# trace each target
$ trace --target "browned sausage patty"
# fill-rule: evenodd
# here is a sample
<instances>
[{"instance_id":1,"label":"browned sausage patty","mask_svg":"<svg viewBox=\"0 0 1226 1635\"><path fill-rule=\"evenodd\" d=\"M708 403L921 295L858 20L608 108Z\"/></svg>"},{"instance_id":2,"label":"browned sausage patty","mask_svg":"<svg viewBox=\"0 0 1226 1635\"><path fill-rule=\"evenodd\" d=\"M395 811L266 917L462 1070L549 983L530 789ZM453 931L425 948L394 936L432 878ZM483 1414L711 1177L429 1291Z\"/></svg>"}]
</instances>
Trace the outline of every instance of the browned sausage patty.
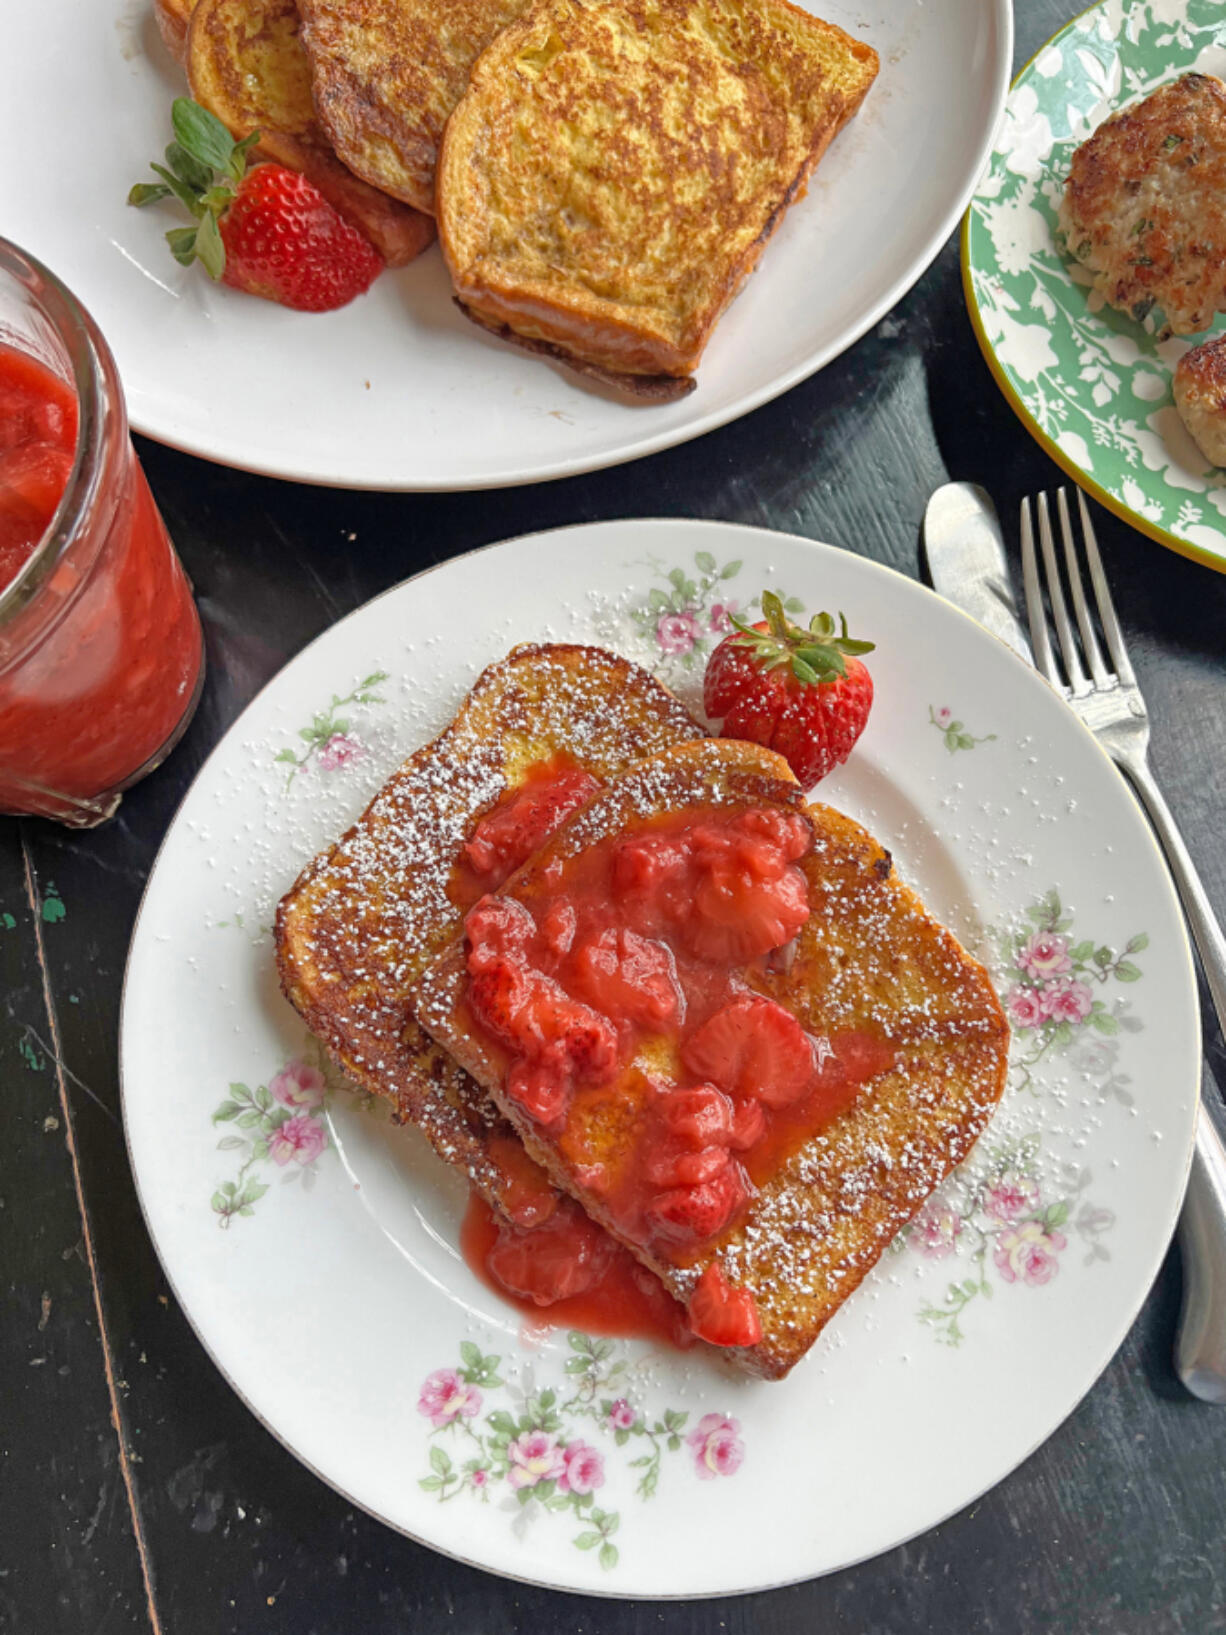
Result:
<instances>
[{"instance_id":1,"label":"browned sausage patty","mask_svg":"<svg viewBox=\"0 0 1226 1635\"><path fill-rule=\"evenodd\" d=\"M1226 85L1212 75L1188 74L1108 118L1074 154L1059 220L1070 253L1094 274L1094 284L1109 304L1140 319L1159 305L1171 332L1182 335L1207 330L1217 310L1226 310Z\"/></svg>"}]
</instances>

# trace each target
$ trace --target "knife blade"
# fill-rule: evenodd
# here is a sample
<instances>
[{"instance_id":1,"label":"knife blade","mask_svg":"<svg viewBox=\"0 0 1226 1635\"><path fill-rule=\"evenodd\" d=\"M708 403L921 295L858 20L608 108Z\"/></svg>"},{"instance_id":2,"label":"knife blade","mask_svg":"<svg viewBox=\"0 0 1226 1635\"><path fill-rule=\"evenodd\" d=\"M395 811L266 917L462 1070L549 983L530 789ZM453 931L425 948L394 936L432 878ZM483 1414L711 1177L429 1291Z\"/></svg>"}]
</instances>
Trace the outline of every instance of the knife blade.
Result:
<instances>
[{"instance_id":1,"label":"knife blade","mask_svg":"<svg viewBox=\"0 0 1226 1635\"><path fill-rule=\"evenodd\" d=\"M925 511L923 535L933 587L942 596L1012 648L1029 664L1034 664L1029 639L1019 617L998 516L989 494L976 484L959 482L943 485L932 494Z\"/></svg>"}]
</instances>

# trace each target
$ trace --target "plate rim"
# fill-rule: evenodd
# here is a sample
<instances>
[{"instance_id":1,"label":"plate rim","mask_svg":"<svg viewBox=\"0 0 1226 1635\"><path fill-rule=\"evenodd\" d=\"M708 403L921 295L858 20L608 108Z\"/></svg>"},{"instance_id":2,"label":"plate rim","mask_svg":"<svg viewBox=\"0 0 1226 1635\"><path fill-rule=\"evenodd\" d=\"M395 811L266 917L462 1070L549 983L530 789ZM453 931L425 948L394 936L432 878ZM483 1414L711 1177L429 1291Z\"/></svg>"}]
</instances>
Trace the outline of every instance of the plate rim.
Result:
<instances>
[{"instance_id":1,"label":"plate rim","mask_svg":"<svg viewBox=\"0 0 1226 1635\"><path fill-rule=\"evenodd\" d=\"M408 478L396 475L359 477L299 468L288 449L284 458L242 458L240 450L228 454L177 433L173 422L162 421L161 430L128 402L131 429L166 447L230 469L311 486L386 493L452 493L488 491L561 480L627 464L695 440L756 411L813 376L852 347L905 297L931 266L952 235L975 192L997 141L1009 89L1015 32L1012 0L988 0L988 22L995 32L996 49L990 65L989 104L993 110L973 150L965 156L962 180L951 192L949 203L929 230L914 261L842 335L757 388L680 426L622 440L615 449L544 461L527 471L434 479L427 471Z\"/></svg>"},{"instance_id":2,"label":"plate rim","mask_svg":"<svg viewBox=\"0 0 1226 1635\"><path fill-rule=\"evenodd\" d=\"M761 1594L818 1580L865 1564L937 1529L1014 1475L1065 1425L1105 1372L1144 1306L1173 1239L1193 1157L1200 1100L1199 992L1183 914L1163 855L1134 794L1093 735L1071 711L1068 716L1082 737L1117 775L1121 789L1139 816L1138 834L1143 834L1159 867L1154 887L1165 892L1183 935L1178 939L1180 984L1191 997L1192 1083L1187 1132L1178 1172L1182 1179L1169 1225L1151 1239L1152 1249L1118 1332L1113 1330L1081 1389L1058 1418L1003 1473L918 1528L882 1546L834 1565L751 1586L652 1595L619 1586L564 1584L488 1564L425 1537L373 1508L308 1459L251 1401L198 1324L163 1253L133 1153L132 1116L125 1067L130 981L136 944L159 867L192 793L258 701L299 658L311 651L341 625L363 616L371 606L438 572L496 549L545 537L624 527L719 533L729 530L839 553L864 568L935 599L1028 674L1039 689L1049 690L1038 671L961 609L921 581L889 565L828 542L751 523L711 518L643 515L564 524L491 541L429 566L382 590L322 630L281 665L250 698L197 769L169 821L151 863L132 925L120 993L117 1059L121 1119L129 1168L145 1228L162 1272L178 1308L209 1361L255 1420L305 1469L365 1515L417 1545L499 1579L569 1595L613 1601L673 1602L706 1601Z\"/></svg>"},{"instance_id":3,"label":"plate rim","mask_svg":"<svg viewBox=\"0 0 1226 1635\"><path fill-rule=\"evenodd\" d=\"M962 286L967 310L979 349L1001 393L1029 433L1065 474L1119 519L1173 552L1226 575L1226 537L1220 554L1174 535L1129 506L1107 490L1058 446L1033 417L998 358L987 332L974 290L970 240L977 182L962 218L959 237ZM1007 96L1013 93L1032 70L1041 56L1086 18L1102 9L1109 0L1094 0L1048 37L1022 66L1009 84Z\"/></svg>"}]
</instances>

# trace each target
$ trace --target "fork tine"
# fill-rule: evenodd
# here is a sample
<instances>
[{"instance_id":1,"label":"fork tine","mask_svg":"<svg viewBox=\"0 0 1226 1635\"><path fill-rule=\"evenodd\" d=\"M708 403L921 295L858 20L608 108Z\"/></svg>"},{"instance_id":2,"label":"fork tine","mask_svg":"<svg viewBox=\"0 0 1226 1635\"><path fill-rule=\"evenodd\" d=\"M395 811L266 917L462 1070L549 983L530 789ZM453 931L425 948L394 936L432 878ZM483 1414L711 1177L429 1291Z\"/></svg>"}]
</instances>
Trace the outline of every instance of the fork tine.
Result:
<instances>
[{"instance_id":1,"label":"fork tine","mask_svg":"<svg viewBox=\"0 0 1226 1635\"><path fill-rule=\"evenodd\" d=\"M1089 613L1068 505L1067 490L1062 485L1057 494L1057 507L1060 520L1068 584L1084 652L1095 684L1101 688L1113 687L1115 679L1106 668Z\"/></svg>"},{"instance_id":2,"label":"fork tine","mask_svg":"<svg viewBox=\"0 0 1226 1635\"><path fill-rule=\"evenodd\" d=\"M1057 687L1062 686L1051 648L1038 568L1029 497L1022 499L1020 516L1023 575L1027 612L1036 667L1049 683Z\"/></svg>"},{"instance_id":3,"label":"fork tine","mask_svg":"<svg viewBox=\"0 0 1226 1635\"><path fill-rule=\"evenodd\" d=\"M1079 488L1078 497L1083 533L1092 582L1105 637L1113 665L1120 681L1125 685L1136 685L1136 677L1129 660L1123 635L1116 614L1101 559L1094 529L1083 492Z\"/></svg>"},{"instance_id":4,"label":"fork tine","mask_svg":"<svg viewBox=\"0 0 1226 1635\"><path fill-rule=\"evenodd\" d=\"M1083 668L1068 615L1055 554L1054 541L1046 492L1038 494L1039 535L1047 577L1048 593L1066 672L1073 694L1080 696L1091 690L1091 684Z\"/></svg>"}]
</instances>

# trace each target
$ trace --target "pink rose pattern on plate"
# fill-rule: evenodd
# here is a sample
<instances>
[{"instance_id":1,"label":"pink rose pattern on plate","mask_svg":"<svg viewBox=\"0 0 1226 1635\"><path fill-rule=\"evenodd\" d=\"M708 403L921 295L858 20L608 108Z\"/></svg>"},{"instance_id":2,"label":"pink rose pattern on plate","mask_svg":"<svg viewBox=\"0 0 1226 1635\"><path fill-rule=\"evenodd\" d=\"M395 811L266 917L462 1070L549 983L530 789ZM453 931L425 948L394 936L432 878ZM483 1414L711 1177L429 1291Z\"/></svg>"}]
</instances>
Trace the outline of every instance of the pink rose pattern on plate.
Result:
<instances>
[{"instance_id":1,"label":"pink rose pattern on plate","mask_svg":"<svg viewBox=\"0 0 1226 1635\"><path fill-rule=\"evenodd\" d=\"M1033 1066L1054 1048L1075 1047L1081 1054L1094 1043L1103 1046L1125 1029L1138 1026L1119 1003L1109 1004L1104 996L1115 982L1128 985L1141 980L1143 973L1132 957L1147 949L1149 938L1143 931L1131 937L1120 952L1105 944L1075 935L1073 918L1066 913L1055 888L1025 911L1025 924L1000 938L1003 966L1002 999L1015 1034L1013 1077L1019 1089L1030 1089ZM1113 1052L1101 1050L1107 1071L1114 1062Z\"/></svg>"},{"instance_id":2,"label":"pink rose pattern on plate","mask_svg":"<svg viewBox=\"0 0 1226 1635\"><path fill-rule=\"evenodd\" d=\"M956 1254L966 1258L970 1275L948 1284L943 1301L922 1305L919 1315L942 1343L957 1347L965 1336L961 1319L966 1307L978 1297L992 1298L991 1267L1003 1282L1036 1289L1056 1278L1069 1241L1064 1228L1070 1224L1088 1250L1084 1264L1110 1258L1100 1239L1115 1223L1110 1211L1091 1205L1083 1196L1092 1181L1091 1172L1073 1165L1061 1165L1061 1196L1046 1199L1038 1172L1042 1136L1034 1133L987 1150L985 1161L974 1176L959 1170L904 1230L901 1240L927 1259L944 1259Z\"/></svg>"},{"instance_id":3,"label":"pink rose pattern on plate","mask_svg":"<svg viewBox=\"0 0 1226 1635\"><path fill-rule=\"evenodd\" d=\"M566 1390L547 1388L519 1396L499 1377L499 1355L484 1355L473 1341L461 1342L459 1367L435 1369L420 1386L418 1412L431 1423L430 1473L418 1480L420 1488L445 1503L466 1492L486 1503L500 1483L519 1507L537 1506L545 1514L569 1514L582 1528L571 1540L580 1551L597 1551L600 1564L607 1571L617 1566L619 1513L597 1505L595 1495L606 1483L606 1452L573 1432L580 1427L596 1438L611 1439L615 1449L633 1446L639 1450L626 1467L636 1473L635 1495L646 1500L656 1492L664 1456L689 1448L695 1474L705 1482L734 1475L746 1455L738 1421L718 1413L707 1413L687 1435L688 1413L669 1409L656 1418L638 1411L624 1395L611 1395L627 1380L628 1363L616 1357L614 1342L570 1331ZM488 1409L485 1393L506 1390L513 1406Z\"/></svg>"},{"instance_id":4,"label":"pink rose pattern on plate","mask_svg":"<svg viewBox=\"0 0 1226 1635\"><path fill-rule=\"evenodd\" d=\"M967 751L982 743L995 741L997 734L991 733L981 737L975 737L968 732L963 722L954 718L952 710L948 706L935 707L929 704L929 722L942 734L947 751L952 754L961 750Z\"/></svg>"},{"instance_id":5,"label":"pink rose pattern on plate","mask_svg":"<svg viewBox=\"0 0 1226 1635\"><path fill-rule=\"evenodd\" d=\"M1003 1283L1038 1289L1057 1278L1069 1240L1064 1228L1070 1224L1086 1248L1085 1265L1110 1257L1101 1240L1114 1224L1114 1215L1082 1197L1092 1178L1089 1171L1065 1163L1056 1196L1046 1195L1039 1174L1040 1135L1036 1133L988 1151L986 1165L957 1172L906 1228L901 1240L927 1259L959 1257L969 1263L969 1275L949 1284L942 1302L924 1304L919 1315L945 1344L959 1345L964 1336L960 1317L974 1299L993 1295L991 1272ZM1132 959L1149 945L1144 932L1131 937L1119 954L1110 946L1078 937L1055 889L1025 910L1024 923L999 939L1005 975L1001 994L1014 1034L1010 1081L1015 1090L1034 1091L1033 1067L1051 1051L1061 1050L1072 1067L1097 1083L1099 1092L1130 1104L1127 1076L1117 1071L1118 1033L1141 1026L1118 997L1110 1004L1100 996L1115 983L1132 984L1144 975ZM930 710L934 725L944 728L944 713Z\"/></svg>"},{"instance_id":6,"label":"pink rose pattern on plate","mask_svg":"<svg viewBox=\"0 0 1226 1635\"><path fill-rule=\"evenodd\" d=\"M748 617L758 598L745 605L727 593L726 584L737 577L743 565L738 559L720 566L711 552L695 552L692 572L679 567L669 568L654 558L647 563L663 584L650 590L647 601L630 612L659 671L700 669L707 655L733 629L732 615ZM784 605L791 614L804 611L799 600L789 597Z\"/></svg>"},{"instance_id":7,"label":"pink rose pattern on plate","mask_svg":"<svg viewBox=\"0 0 1226 1635\"><path fill-rule=\"evenodd\" d=\"M324 1060L315 1041L308 1041L305 1055L289 1059L267 1082L253 1090L243 1083L230 1083L228 1095L212 1114L212 1123L228 1127L218 1143L218 1150L240 1154L239 1169L234 1179L221 1183L210 1199L220 1227L228 1229L236 1218L252 1216L256 1202L268 1191L270 1183L259 1178L262 1166L271 1166L271 1173L281 1172L284 1180L296 1180L308 1188L314 1182L316 1161L330 1143L324 1116L329 1092Z\"/></svg>"},{"instance_id":8,"label":"pink rose pattern on plate","mask_svg":"<svg viewBox=\"0 0 1226 1635\"><path fill-rule=\"evenodd\" d=\"M366 752L359 739L350 733L350 720L341 712L350 707L385 703L376 689L390 677L388 672L378 669L363 678L346 696L332 694L329 708L316 712L310 725L299 729L298 736L303 746L301 753L290 747L283 748L275 757L275 761L289 766L285 788L289 789L298 773L313 759L323 772L334 773L363 758Z\"/></svg>"}]
</instances>

